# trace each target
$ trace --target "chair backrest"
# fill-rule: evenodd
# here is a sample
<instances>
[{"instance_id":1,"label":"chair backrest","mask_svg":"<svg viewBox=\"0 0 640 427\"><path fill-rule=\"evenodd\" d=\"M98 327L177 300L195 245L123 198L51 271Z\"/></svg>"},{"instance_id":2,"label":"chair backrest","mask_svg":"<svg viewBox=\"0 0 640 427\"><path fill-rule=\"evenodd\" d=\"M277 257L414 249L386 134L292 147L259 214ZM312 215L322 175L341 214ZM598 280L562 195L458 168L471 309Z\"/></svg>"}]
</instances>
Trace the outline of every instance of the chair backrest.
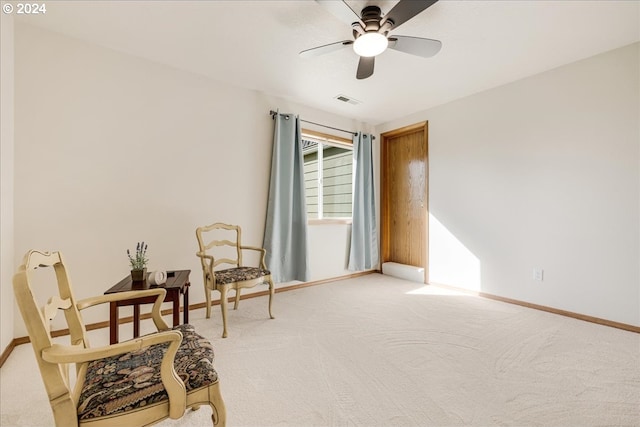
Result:
<instances>
[{"instance_id":1,"label":"chair backrest","mask_svg":"<svg viewBox=\"0 0 640 427\"><path fill-rule=\"evenodd\" d=\"M57 364L46 362L42 357L42 351L52 346L51 322L59 310L63 310L70 333L71 344L85 348L89 347L86 330L79 312L62 256L59 252L47 253L32 250L26 254L21 265L13 278L13 286L17 302L28 332L29 336L47 393L52 407L56 406L54 413L69 413L69 422L75 419L77 401L72 397L69 375L69 366L65 364ZM53 267L57 281L58 290L52 289L48 294L53 295L43 307L39 307L30 282L35 269Z\"/></svg>"},{"instance_id":2,"label":"chair backrest","mask_svg":"<svg viewBox=\"0 0 640 427\"><path fill-rule=\"evenodd\" d=\"M196 234L200 253L214 255L215 260L212 267L214 269L222 264L229 264L238 267L242 266L241 235L241 228L236 225L232 225L221 223L215 223L207 226L196 228ZM205 271L208 267L206 264L205 259L201 257L202 266ZM216 251L219 248L222 257L215 256L212 252Z\"/></svg>"}]
</instances>

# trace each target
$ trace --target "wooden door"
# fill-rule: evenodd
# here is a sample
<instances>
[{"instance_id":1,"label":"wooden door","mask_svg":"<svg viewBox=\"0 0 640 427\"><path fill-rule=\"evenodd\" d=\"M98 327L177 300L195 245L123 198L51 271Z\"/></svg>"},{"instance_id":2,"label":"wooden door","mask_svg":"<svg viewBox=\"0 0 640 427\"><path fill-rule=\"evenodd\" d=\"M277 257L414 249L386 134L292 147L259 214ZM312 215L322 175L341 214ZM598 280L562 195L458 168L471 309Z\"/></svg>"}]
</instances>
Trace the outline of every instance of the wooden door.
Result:
<instances>
[{"instance_id":1,"label":"wooden door","mask_svg":"<svg viewBox=\"0 0 640 427\"><path fill-rule=\"evenodd\" d=\"M428 280L428 125L426 121L382 134L381 152L382 180L381 198L382 208L381 226L382 242L382 262L393 262L425 268L425 284Z\"/></svg>"}]
</instances>

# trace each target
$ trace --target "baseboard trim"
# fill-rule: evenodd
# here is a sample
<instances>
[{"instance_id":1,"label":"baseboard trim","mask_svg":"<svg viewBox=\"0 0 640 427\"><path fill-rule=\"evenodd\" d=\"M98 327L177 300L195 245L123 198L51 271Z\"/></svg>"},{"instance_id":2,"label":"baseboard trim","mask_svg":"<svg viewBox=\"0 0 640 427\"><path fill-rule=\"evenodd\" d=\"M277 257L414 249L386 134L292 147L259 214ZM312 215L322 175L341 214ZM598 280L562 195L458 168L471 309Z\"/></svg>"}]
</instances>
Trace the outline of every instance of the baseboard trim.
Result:
<instances>
[{"instance_id":1,"label":"baseboard trim","mask_svg":"<svg viewBox=\"0 0 640 427\"><path fill-rule=\"evenodd\" d=\"M5 349L0 356L0 368L4 364L13 350L20 343L17 343L18 339L13 339L8 345ZM28 340L25 342L29 342Z\"/></svg>"},{"instance_id":2,"label":"baseboard trim","mask_svg":"<svg viewBox=\"0 0 640 427\"><path fill-rule=\"evenodd\" d=\"M377 270L369 270L367 271L359 272L342 276L314 281L301 283L285 286L275 289L275 293L279 293L332 282L354 278L378 272ZM14 338L0 356L0 368L1 368L15 347L19 345L29 343L31 339L27 336ZM85 325L87 330L95 330L109 327L109 320ZM267 290L241 295L241 300L268 295L269 291ZM69 335L69 329L56 330L51 332L52 337L57 337ZM189 305L189 311L206 308L206 303L202 302ZM118 324L125 324L133 322L133 316L119 318ZM173 314L173 309L165 309L160 312L163 316ZM145 313L140 316L140 320L152 318L151 313ZM212 300L212 306L220 305L220 299ZM235 297L229 297L227 301L231 303L235 301ZM180 307L180 312L184 311L184 307Z\"/></svg>"},{"instance_id":3,"label":"baseboard trim","mask_svg":"<svg viewBox=\"0 0 640 427\"><path fill-rule=\"evenodd\" d=\"M430 283L429 285L445 288L468 294L508 303L551 313L584 321L636 333L640 333L640 327L624 323L609 320L564 310L523 301L499 296L483 292L474 291L454 286L437 283Z\"/></svg>"}]
</instances>

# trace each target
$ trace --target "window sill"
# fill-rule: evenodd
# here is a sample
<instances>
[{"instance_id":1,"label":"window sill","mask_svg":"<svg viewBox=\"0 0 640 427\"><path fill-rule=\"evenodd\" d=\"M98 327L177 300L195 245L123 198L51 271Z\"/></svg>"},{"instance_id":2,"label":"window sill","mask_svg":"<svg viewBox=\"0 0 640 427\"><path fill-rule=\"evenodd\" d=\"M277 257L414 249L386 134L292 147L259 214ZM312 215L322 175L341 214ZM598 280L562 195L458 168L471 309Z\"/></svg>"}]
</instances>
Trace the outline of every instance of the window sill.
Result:
<instances>
[{"instance_id":1,"label":"window sill","mask_svg":"<svg viewBox=\"0 0 640 427\"><path fill-rule=\"evenodd\" d=\"M338 224L351 225L352 223L352 218L326 218L322 219L308 219L308 225L333 225Z\"/></svg>"}]
</instances>

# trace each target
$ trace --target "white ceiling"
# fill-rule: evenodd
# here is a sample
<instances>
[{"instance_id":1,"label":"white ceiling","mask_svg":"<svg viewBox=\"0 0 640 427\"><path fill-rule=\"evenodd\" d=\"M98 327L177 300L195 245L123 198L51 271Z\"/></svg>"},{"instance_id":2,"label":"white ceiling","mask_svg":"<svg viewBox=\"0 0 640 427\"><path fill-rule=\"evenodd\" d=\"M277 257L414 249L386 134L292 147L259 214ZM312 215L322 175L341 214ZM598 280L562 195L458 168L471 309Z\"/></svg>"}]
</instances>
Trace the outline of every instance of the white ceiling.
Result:
<instances>
[{"instance_id":1,"label":"white ceiling","mask_svg":"<svg viewBox=\"0 0 640 427\"><path fill-rule=\"evenodd\" d=\"M357 57L350 48L309 59L299 58L298 51L351 38L351 29L312 0L258 1L152 1L59 1L49 0L46 15L17 17L18 21L40 26L110 48L210 77L216 80L282 97L298 103L375 124L391 120L640 40L640 1L516 0L476 1L442 0L391 33L442 40L443 48L435 57L425 59L390 50L377 57L374 76L365 80L356 80ZM353 10L360 11L366 4L376 4L387 12L398 1L347 1ZM345 104L333 98L341 93L363 102L358 105Z\"/></svg>"}]
</instances>

